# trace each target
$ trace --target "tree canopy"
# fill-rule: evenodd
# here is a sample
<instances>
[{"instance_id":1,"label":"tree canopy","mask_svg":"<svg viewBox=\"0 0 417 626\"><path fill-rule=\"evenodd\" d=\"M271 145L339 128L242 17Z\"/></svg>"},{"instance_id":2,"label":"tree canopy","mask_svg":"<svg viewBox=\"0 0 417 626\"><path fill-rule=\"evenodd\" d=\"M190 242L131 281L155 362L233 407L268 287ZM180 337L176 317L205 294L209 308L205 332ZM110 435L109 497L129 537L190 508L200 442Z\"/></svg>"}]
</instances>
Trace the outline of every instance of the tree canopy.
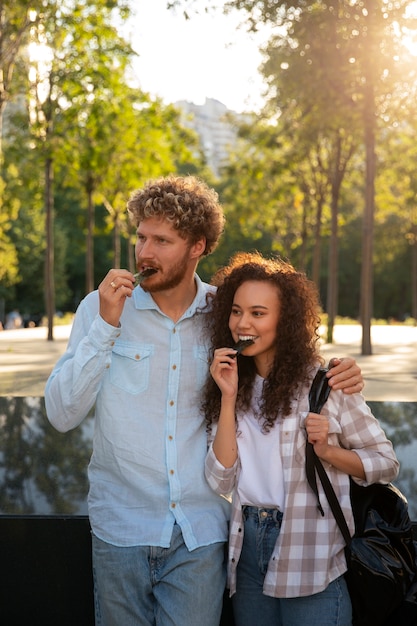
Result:
<instances>
[{"instance_id":1,"label":"tree canopy","mask_svg":"<svg viewBox=\"0 0 417 626\"><path fill-rule=\"evenodd\" d=\"M184 126L179 110L142 91L132 78L131 67L135 54L116 25L129 17L129 2L84 2L44 0L38 3L5 2L0 5L0 15L5 28L0 38L0 65L6 79L0 87L1 118L4 122L0 182L0 297L7 311L18 307L22 313L45 313L45 263L50 280L46 290L53 297L47 310L73 310L85 293L96 287L110 266L134 267L133 238L124 208L130 192L149 178L173 172L198 174L218 189L227 217L226 233L214 254L200 263L200 273L205 280L238 249L259 249L262 253L283 255L317 282L328 321L329 341L337 314L361 319L364 329L363 352L370 352L370 317L417 318L417 191L414 173L417 156L414 139L417 126L416 59L409 44L416 31L416 17L409 2L332 2L218 1L218 10L239 11L246 29L269 23L272 35L264 44L261 71L267 87L264 111L230 120L239 130L239 138L218 178L207 168L197 136ZM192 21L194 7L212 10L215 5L179 0L166 5L182 7Z\"/></svg>"}]
</instances>

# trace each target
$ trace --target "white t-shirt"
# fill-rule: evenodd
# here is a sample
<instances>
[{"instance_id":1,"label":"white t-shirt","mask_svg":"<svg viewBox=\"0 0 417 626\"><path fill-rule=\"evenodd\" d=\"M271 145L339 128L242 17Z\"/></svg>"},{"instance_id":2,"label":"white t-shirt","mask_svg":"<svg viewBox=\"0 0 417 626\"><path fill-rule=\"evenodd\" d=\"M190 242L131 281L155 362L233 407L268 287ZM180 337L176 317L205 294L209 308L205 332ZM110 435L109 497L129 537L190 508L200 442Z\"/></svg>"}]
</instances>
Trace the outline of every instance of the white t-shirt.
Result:
<instances>
[{"instance_id":1,"label":"white t-shirt","mask_svg":"<svg viewBox=\"0 0 417 626\"><path fill-rule=\"evenodd\" d=\"M237 439L241 468L238 487L238 491L242 505L246 505L269 508L279 507L283 512L284 500L284 484L280 448L280 420L276 421L273 428L267 433L262 431L262 422L258 418L258 412L264 379L257 375L254 383L254 387L250 411L244 414L238 414L238 434Z\"/></svg>"}]
</instances>

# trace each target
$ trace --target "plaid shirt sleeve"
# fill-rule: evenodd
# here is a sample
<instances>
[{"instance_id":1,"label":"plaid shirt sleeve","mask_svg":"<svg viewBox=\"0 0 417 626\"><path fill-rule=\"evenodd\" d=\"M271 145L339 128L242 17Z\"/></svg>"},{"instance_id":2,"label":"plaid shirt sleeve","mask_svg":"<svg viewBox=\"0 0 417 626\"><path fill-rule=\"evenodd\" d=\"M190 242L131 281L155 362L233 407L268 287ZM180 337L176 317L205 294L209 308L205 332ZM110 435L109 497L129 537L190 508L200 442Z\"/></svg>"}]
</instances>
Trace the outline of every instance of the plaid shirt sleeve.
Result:
<instances>
[{"instance_id":1,"label":"plaid shirt sleeve","mask_svg":"<svg viewBox=\"0 0 417 626\"><path fill-rule=\"evenodd\" d=\"M332 392L329 398L328 405L323 408L322 413L328 415L331 424L339 424L338 443L343 447L354 451L361 458L365 471L366 481L357 481L364 485L375 483L389 483L397 478L399 470L399 463L397 459L391 442L387 438L377 419L373 415L361 394L346 395L346 394Z\"/></svg>"},{"instance_id":2,"label":"plaid shirt sleeve","mask_svg":"<svg viewBox=\"0 0 417 626\"><path fill-rule=\"evenodd\" d=\"M205 463L205 473L206 479L213 491L219 495L225 496L229 499L234 488L236 480L236 473L238 465L238 459L232 467L226 468L218 461L213 450L213 444L210 443Z\"/></svg>"}]
</instances>

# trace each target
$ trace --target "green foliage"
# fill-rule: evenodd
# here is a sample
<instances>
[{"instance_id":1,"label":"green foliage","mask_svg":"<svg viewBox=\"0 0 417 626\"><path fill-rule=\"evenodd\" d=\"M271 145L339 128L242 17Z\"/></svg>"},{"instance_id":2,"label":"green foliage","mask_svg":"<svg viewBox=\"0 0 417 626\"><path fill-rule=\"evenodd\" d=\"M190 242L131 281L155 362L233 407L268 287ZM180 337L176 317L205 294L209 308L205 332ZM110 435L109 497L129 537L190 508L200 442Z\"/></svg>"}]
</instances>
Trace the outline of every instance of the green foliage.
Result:
<instances>
[{"instance_id":1,"label":"green foliage","mask_svg":"<svg viewBox=\"0 0 417 626\"><path fill-rule=\"evenodd\" d=\"M375 14L376 46L370 54L362 3L347 5L310 2L277 3L270 0L226 2L224 6L241 10L250 29L263 22L276 26L264 49L262 71L270 91L264 112L241 125L239 141L217 181L206 168L196 136L182 125L179 111L135 87L129 70L134 53L115 28L114 13L122 20L129 12L128 2L101 0L58 3L51 0L32 3L37 18L28 24L27 2L4 2L8 37L20 38L13 59L0 185L0 297L6 299L6 310L17 307L22 312L44 312L45 202L44 159L52 159L54 199L55 300L57 309L73 311L87 290L86 275L91 272L95 288L112 265L131 266L133 241L125 210L128 195L147 179L173 172L199 174L218 189L227 217L226 231L215 253L200 263L199 272L206 280L238 250L259 250L267 255L280 254L313 277L318 268L322 303L326 303L329 289L332 209L337 208L338 234L338 313L358 320L359 313L363 218L365 195L365 147L363 128L364 77L371 68L375 81L376 153L374 255L374 316L400 319L417 313L413 308L413 290L417 289L414 269L417 241L416 133L417 127L416 70L398 39L406 24L402 17L404 1L386 7L386 17ZM52 53L45 81L28 76L29 60L22 46L30 36L49 45ZM86 261L89 229L94 243L92 268ZM187 8L192 19L191 0L172 3ZM49 88L49 98L39 98L39 87ZM5 68L5 58L0 44L0 62Z\"/></svg>"},{"instance_id":2,"label":"green foliage","mask_svg":"<svg viewBox=\"0 0 417 626\"><path fill-rule=\"evenodd\" d=\"M11 226L17 214L18 210L17 202L12 200L8 204L5 202L6 184L0 177L0 298L5 297L7 293L7 289L17 280L18 273L17 252L10 236Z\"/></svg>"},{"instance_id":3,"label":"green foliage","mask_svg":"<svg viewBox=\"0 0 417 626\"><path fill-rule=\"evenodd\" d=\"M129 2L56 2L51 1L32 4L30 38L50 51L46 59L37 65L22 46L16 50L14 85L19 85L20 96L10 103L5 146L4 189L0 222L0 266L2 270L0 296L5 295L6 309L17 308L22 312L45 312L44 259L47 244L45 229L45 161L51 159L54 175L54 259L55 307L73 309L84 295L86 287L86 239L88 227L87 205L93 201L94 275L93 280L95 287L115 261L113 243L120 239L121 263L128 267L131 245L130 234L126 219L126 201L131 191L149 178L177 171L198 170L202 165L196 136L182 126L178 111L132 86L129 71L134 52L116 30L115 11L123 19L129 15ZM114 240L113 229L119 228L119 236ZM25 42L29 42L29 31L25 30Z\"/></svg>"}]
</instances>

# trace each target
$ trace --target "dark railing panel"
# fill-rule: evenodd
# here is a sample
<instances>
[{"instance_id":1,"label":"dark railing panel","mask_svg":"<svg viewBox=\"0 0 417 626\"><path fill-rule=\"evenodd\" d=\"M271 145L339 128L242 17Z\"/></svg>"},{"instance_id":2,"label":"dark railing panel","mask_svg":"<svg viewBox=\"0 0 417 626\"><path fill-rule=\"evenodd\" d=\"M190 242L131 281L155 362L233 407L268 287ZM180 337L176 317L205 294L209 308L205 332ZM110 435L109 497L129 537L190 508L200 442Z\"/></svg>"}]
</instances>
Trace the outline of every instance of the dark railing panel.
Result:
<instances>
[{"instance_id":1,"label":"dark railing panel","mask_svg":"<svg viewBox=\"0 0 417 626\"><path fill-rule=\"evenodd\" d=\"M0 516L0 542L1 568L0 597L0 623L7 626L94 626L93 586L91 560L91 538L88 518L84 516L17 516Z\"/></svg>"}]
</instances>

